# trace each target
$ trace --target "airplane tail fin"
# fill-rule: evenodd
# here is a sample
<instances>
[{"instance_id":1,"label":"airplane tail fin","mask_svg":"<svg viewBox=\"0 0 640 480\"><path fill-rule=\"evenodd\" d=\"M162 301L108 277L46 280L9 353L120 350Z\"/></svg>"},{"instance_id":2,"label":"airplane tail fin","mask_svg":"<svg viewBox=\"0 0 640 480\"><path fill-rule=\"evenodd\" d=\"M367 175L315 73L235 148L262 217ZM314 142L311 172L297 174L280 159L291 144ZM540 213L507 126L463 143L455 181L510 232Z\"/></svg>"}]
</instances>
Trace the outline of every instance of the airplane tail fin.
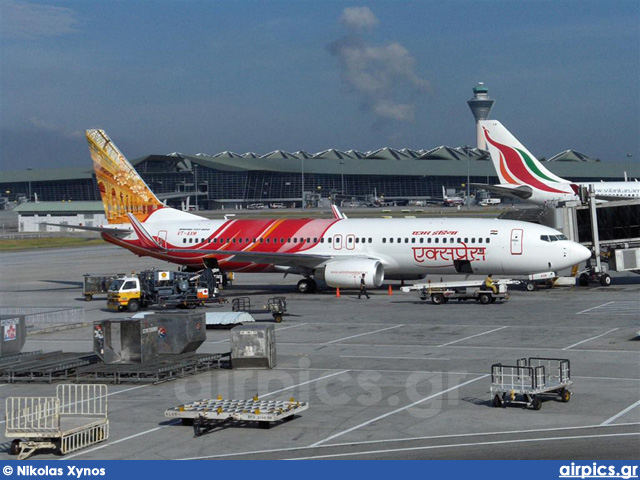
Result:
<instances>
[{"instance_id":1,"label":"airplane tail fin","mask_svg":"<svg viewBox=\"0 0 640 480\"><path fill-rule=\"evenodd\" d=\"M558 183L570 183L548 170L499 122L494 120L485 120L480 122L490 155L501 184L522 185L527 185L541 189L546 190Z\"/></svg>"},{"instance_id":2,"label":"airplane tail fin","mask_svg":"<svg viewBox=\"0 0 640 480\"><path fill-rule=\"evenodd\" d=\"M97 181L104 207L108 224L117 224L130 223L127 214L131 212L139 221L144 221L155 211L166 207L153 193L136 171L103 130L92 129L85 132L94 166Z\"/></svg>"}]
</instances>

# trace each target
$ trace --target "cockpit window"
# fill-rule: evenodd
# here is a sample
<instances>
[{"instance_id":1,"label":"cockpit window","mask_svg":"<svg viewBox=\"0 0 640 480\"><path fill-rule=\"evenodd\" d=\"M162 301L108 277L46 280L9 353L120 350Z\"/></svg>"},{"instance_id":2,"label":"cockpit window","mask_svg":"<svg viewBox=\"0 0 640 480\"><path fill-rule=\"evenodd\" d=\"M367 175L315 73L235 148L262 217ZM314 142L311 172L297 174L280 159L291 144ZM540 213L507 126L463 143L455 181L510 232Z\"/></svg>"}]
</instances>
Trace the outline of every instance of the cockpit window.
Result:
<instances>
[{"instance_id":1,"label":"cockpit window","mask_svg":"<svg viewBox=\"0 0 640 480\"><path fill-rule=\"evenodd\" d=\"M543 241L549 242L549 238L548 235L541 235L540 239Z\"/></svg>"},{"instance_id":2,"label":"cockpit window","mask_svg":"<svg viewBox=\"0 0 640 480\"><path fill-rule=\"evenodd\" d=\"M564 235L558 235L557 238L559 240L568 240L568 238Z\"/></svg>"}]
</instances>

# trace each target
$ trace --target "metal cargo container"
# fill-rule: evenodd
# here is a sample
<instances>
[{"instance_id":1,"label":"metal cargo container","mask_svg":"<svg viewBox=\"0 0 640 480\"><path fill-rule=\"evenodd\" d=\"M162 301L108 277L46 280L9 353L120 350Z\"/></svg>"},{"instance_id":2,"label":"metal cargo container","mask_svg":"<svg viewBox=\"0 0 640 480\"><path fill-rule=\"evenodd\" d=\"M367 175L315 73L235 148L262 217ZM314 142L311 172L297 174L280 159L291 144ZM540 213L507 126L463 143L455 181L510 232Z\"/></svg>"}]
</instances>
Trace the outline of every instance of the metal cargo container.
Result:
<instances>
[{"instance_id":1,"label":"metal cargo container","mask_svg":"<svg viewBox=\"0 0 640 480\"><path fill-rule=\"evenodd\" d=\"M0 315L0 356L12 355L20 353L26 340L26 332L25 315Z\"/></svg>"},{"instance_id":2,"label":"metal cargo container","mask_svg":"<svg viewBox=\"0 0 640 480\"><path fill-rule=\"evenodd\" d=\"M231 362L232 368L264 368L269 369L275 367L276 363L276 348L275 327L271 324L254 324L252 325L242 325L235 327L231 330Z\"/></svg>"},{"instance_id":3,"label":"metal cargo container","mask_svg":"<svg viewBox=\"0 0 640 480\"><path fill-rule=\"evenodd\" d=\"M153 315L138 319L113 319L94 322L94 352L107 364L122 363L129 364L146 363L158 359L158 325Z\"/></svg>"},{"instance_id":4,"label":"metal cargo container","mask_svg":"<svg viewBox=\"0 0 640 480\"><path fill-rule=\"evenodd\" d=\"M163 311L153 313L152 318L157 322L158 328L158 352L160 355L169 354L180 354L194 352L206 341L206 324L204 312L193 312Z\"/></svg>"}]
</instances>

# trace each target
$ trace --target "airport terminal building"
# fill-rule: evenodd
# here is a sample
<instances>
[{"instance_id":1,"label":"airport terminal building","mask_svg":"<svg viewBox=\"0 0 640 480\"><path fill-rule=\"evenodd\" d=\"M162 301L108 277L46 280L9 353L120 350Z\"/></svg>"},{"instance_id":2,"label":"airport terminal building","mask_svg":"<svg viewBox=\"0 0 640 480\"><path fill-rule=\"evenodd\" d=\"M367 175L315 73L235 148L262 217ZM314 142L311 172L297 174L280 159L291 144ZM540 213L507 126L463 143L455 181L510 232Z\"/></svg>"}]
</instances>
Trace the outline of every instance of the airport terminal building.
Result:
<instances>
[{"instance_id":1,"label":"airport terminal building","mask_svg":"<svg viewBox=\"0 0 640 480\"><path fill-rule=\"evenodd\" d=\"M328 200L365 202L375 197L400 202L416 199L442 199L442 186L451 190L461 190L469 177L471 183L499 183L487 152L476 148L440 146L429 150L419 150L383 148L372 152L342 151L331 149L317 153L275 151L265 155L224 152L215 155L174 153L166 155L151 155L135 159L131 162L152 190L171 205L179 206L186 203L198 209L227 209L244 208L253 204L281 204L286 207L301 205L304 178L305 204L313 206ZM0 196L11 203L29 198L33 201L100 201L96 180L87 153L87 168L4 171L0 180ZM570 150L549 159L545 164L555 174L576 182L608 180L621 180L627 167L625 163L601 162ZM640 172L633 171L630 175L637 176Z\"/></svg>"}]
</instances>

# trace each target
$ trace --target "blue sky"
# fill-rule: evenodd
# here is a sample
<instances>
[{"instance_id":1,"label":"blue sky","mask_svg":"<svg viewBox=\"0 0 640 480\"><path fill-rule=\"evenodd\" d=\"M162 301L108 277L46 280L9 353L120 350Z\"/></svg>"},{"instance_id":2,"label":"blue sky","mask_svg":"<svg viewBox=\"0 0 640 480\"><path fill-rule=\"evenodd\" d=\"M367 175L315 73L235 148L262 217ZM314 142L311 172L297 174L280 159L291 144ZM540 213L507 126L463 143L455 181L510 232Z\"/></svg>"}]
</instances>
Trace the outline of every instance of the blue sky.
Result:
<instances>
[{"instance_id":1,"label":"blue sky","mask_svg":"<svg viewBox=\"0 0 640 480\"><path fill-rule=\"evenodd\" d=\"M104 128L128 158L177 151L190 154L225 151L267 153L276 149L317 152L327 148L372 150L385 146L420 149L443 145L475 144L474 120L466 104L477 81L484 81L496 102L491 116L506 125L535 155L548 157L569 147L605 161L625 161L627 153L640 162L640 3L636 1L422 1L418 2L238 1L78 1L48 2L0 0L0 152L2 169L91 166L83 133L86 128Z\"/></svg>"}]
</instances>

